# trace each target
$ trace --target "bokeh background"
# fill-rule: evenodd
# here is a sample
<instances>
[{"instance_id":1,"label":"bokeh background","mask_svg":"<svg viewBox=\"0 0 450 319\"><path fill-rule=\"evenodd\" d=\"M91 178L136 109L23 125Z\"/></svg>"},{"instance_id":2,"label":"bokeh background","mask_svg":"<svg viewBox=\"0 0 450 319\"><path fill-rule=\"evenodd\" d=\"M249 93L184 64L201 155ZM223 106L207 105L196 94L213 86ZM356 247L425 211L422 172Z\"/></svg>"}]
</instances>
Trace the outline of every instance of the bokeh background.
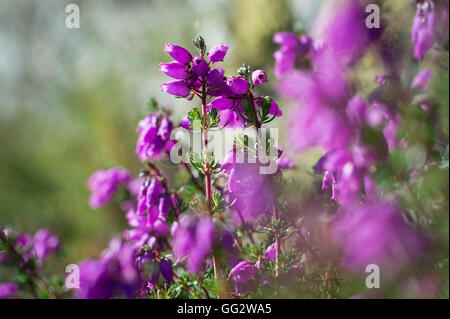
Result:
<instances>
[{"instance_id":1,"label":"bokeh background","mask_svg":"<svg viewBox=\"0 0 450 319\"><path fill-rule=\"evenodd\" d=\"M0 224L31 233L42 227L47 227L63 240L62 252L53 259L58 271L63 272L66 265L88 257L97 256L112 236L120 234L126 226L124 215L114 203L96 211L89 208L86 180L97 169L123 165L136 174L142 166L134 152L136 137L135 129L139 120L148 113L146 102L151 96L172 109L177 120L188 110L186 101L161 93L159 85L169 79L158 71L158 63L170 60L163 50L163 44L169 41L192 49L192 39L199 34L204 36L209 47L224 42L231 46L224 66L226 70L235 70L243 63L250 64L254 69L262 68L272 75L274 45L271 38L274 32L288 30L309 30L320 7L328 1L312 0L207 0L134 1L104 0L44 0L1 0L0 6ZM383 1L386 14L394 24L395 35L411 51L410 28L415 11L408 1ZM295 157L299 167L295 174L305 185L312 184L311 167L317 158L310 152ZM362 63L360 85L361 92L368 92L376 86L373 80L378 71L374 62L369 58ZM67 29L65 8L70 3L78 4L81 12L81 29ZM267 93L275 94L276 80L270 75ZM282 129L281 136L285 136L284 119L279 119L274 125ZM448 88L448 62L443 67L443 78ZM287 101L278 100L284 112L290 107ZM448 93L442 102L448 115ZM448 137L448 118L444 123Z\"/></svg>"}]
</instances>

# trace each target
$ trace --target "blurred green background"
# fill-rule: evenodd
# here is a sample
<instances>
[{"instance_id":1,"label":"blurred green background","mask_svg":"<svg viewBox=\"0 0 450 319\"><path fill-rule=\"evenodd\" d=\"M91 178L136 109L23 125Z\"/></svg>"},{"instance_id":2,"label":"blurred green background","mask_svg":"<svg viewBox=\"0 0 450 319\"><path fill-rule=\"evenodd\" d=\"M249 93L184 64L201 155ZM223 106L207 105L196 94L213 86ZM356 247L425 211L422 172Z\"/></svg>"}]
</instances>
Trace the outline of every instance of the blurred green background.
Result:
<instances>
[{"instance_id":1,"label":"blurred green background","mask_svg":"<svg viewBox=\"0 0 450 319\"><path fill-rule=\"evenodd\" d=\"M200 34L205 37L208 47L224 42L231 46L224 65L229 75L243 63L250 64L254 69L263 68L271 75L273 69L273 53L278 47L272 43L273 32L288 30L309 30L320 6L327 1L311 0L236 0L232 1L220 0L121 1L105 0L66 1L2 0L0 7L0 224L30 233L46 226L63 240L63 251L56 259L63 272L65 265L89 257L97 256L112 236L120 234L126 226L124 215L114 203L95 212L89 208L86 180L95 170L122 165L136 174L142 166L134 152L136 140L135 129L139 120L147 114L146 100L151 96L172 109L177 120L189 109L185 100L173 98L160 92L160 84L170 80L158 71L158 64L170 60L163 50L163 44L169 41L193 49L191 39ZM391 20L396 21L392 31L410 47L410 27L414 11L408 1L383 1ZM359 87L364 94L374 88L373 77L379 72L373 56L363 61ZM311 184L310 168L317 158L309 153L296 157L300 167L296 174L301 177L304 185ZM78 3L81 13L81 29L66 29L66 6L70 3ZM274 94L277 81L271 76L265 93ZM284 112L290 106L286 101L278 100ZM444 68L448 89L448 61ZM448 93L447 100L443 101L448 119ZM282 129L284 118L274 124ZM446 131L448 137L448 121Z\"/></svg>"}]
</instances>

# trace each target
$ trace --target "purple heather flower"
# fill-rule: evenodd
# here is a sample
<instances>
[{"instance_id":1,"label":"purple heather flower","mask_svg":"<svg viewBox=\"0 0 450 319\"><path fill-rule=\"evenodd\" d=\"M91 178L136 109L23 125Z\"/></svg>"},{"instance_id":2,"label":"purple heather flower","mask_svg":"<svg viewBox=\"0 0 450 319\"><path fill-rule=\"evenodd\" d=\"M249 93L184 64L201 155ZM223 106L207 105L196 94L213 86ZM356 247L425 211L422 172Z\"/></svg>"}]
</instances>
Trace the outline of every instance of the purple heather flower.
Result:
<instances>
[{"instance_id":1,"label":"purple heather flower","mask_svg":"<svg viewBox=\"0 0 450 319\"><path fill-rule=\"evenodd\" d=\"M416 16L413 23L412 30L412 41L414 44L414 57L418 59L422 59L426 53L433 45L435 41L436 37L436 30L435 23L436 17L434 3L431 1L425 1L422 3L417 4L417 11Z\"/></svg>"},{"instance_id":2,"label":"purple heather flower","mask_svg":"<svg viewBox=\"0 0 450 319\"><path fill-rule=\"evenodd\" d=\"M173 240L172 247L175 258L181 258L186 257L187 265L187 269L191 272L197 273L200 269L204 260L208 256L213 246L214 226L210 217L199 217L187 215L183 215L180 220L172 225Z\"/></svg>"},{"instance_id":3,"label":"purple heather flower","mask_svg":"<svg viewBox=\"0 0 450 319\"><path fill-rule=\"evenodd\" d=\"M185 81L173 81L175 82L164 83L160 85L162 93L163 92L165 92L172 95L181 97L185 97L190 94L190 89Z\"/></svg>"},{"instance_id":4,"label":"purple heather flower","mask_svg":"<svg viewBox=\"0 0 450 319\"><path fill-rule=\"evenodd\" d=\"M228 128L241 127L243 126L244 122L242 118L240 117L236 111L238 111L242 113L243 111L241 106L238 106L235 111L234 111L227 109L220 111L219 110L220 121L218 125L219 125L219 127L226 125L227 125Z\"/></svg>"},{"instance_id":5,"label":"purple heather flower","mask_svg":"<svg viewBox=\"0 0 450 319\"><path fill-rule=\"evenodd\" d=\"M338 219L333 234L338 245L342 250L342 257L341 262L343 267L358 272L364 272L367 265L372 264L376 264L384 271L390 271L395 272L399 270L408 262L417 261L423 256L425 250L426 244L424 236L405 221L400 212L392 203L379 203L370 204L349 208L347 212L343 212Z\"/></svg>"},{"instance_id":6,"label":"purple heather flower","mask_svg":"<svg viewBox=\"0 0 450 319\"><path fill-rule=\"evenodd\" d=\"M262 98L263 99L270 99L271 103L270 107L269 114L274 115L276 114L276 117L279 117L283 115L283 113L282 111L276 102L271 98L267 96L262 96L258 98L253 99L255 100L255 105L258 107L262 108L263 106Z\"/></svg>"},{"instance_id":7,"label":"purple heather flower","mask_svg":"<svg viewBox=\"0 0 450 319\"><path fill-rule=\"evenodd\" d=\"M207 55L211 62L215 63L216 62L223 61L224 58L229 48L229 46L224 43L221 44L216 46L210 49L207 53Z\"/></svg>"},{"instance_id":8,"label":"purple heather flower","mask_svg":"<svg viewBox=\"0 0 450 319\"><path fill-rule=\"evenodd\" d=\"M229 275L234 284L235 288L235 293L246 294L250 292L254 286L253 279L256 276L257 272L256 268L248 261L242 261L234 267L231 271Z\"/></svg>"},{"instance_id":9,"label":"purple heather flower","mask_svg":"<svg viewBox=\"0 0 450 319\"><path fill-rule=\"evenodd\" d=\"M89 178L87 183L89 188L92 192L89 201L90 208L97 209L106 204L110 202L113 198L118 189L118 186L121 184L127 185L132 180L132 176L130 172L126 170L116 167L105 170L100 170L96 172Z\"/></svg>"},{"instance_id":10,"label":"purple heather flower","mask_svg":"<svg viewBox=\"0 0 450 319\"><path fill-rule=\"evenodd\" d=\"M192 69L194 73L200 76L203 76L207 74L210 68L209 67L208 63L200 56L194 56L193 60L193 64Z\"/></svg>"},{"instance_id":11,"label":"purple heather flower","mask_svg":"<svg viewBox=\"0 0 450 319\"><path fill-rule=\"evenodd\" d=\"M344 65L351 64L361 57L371 42L381 34L383 28L374 28L370 29L366 27L365 19L367 15L365 10L365 6L358 0L348 0L336 4L333 11L330 10L332 16L325 20L326 24L323 31L324 35L324 42L327 46L326 50L332 54L334 63Z\"/></svg>"},{"instance_id":12,"label":"purple heather flower","mask_svg":"<svg viewBox=\"0 0 450 319\"><path fill-rule=\"evenodd\" d=\"M276 257L276 244L274 241L266 250L264 256L265 259L269 261L275 261Z\"/></svg>"},{"instance_id":13,"label":"purple heather flower","mask_svg":"<svg viewBox=\"0 0 450 319\"><path fill-rule=\"evenodd\" d=\"M272 211L275 199L274 191L273 187L272 176L268 174L262 174L260 171L260 165L257 163L248 163L249 160L243 161L244 158L240 158L231 170L228 179L228 190L231 196L232 201L236 200L233 207L236 211L236 222L242 222L242 219L249 221L264 214L266 214Z\"/></svg>"},{"instance_id":14,"label":"purple heather flower","mask_svg":"<svg viewBox=\"0 0 450 319\"><path fill-rule=\"evenodd\" d=\"M207 106L209 108L215 108L219 111L232 108L240 104L240 99L235 99L231 97L221 96L222 97L218 97L210 102Z\"/></svg>"},{"instance_id":15,"label":"purple heather flower","mask_svg":"<svg viewBox=\"0 0 450 319\"><path fill-rule=\"evenodd\" d=\"M163 258L161 261L161 274L162 274L164 278L169 284L173 282L173 277L174 273L173 271L172 264L171 260L167 259L168 258Z\"/></svg>"},{"instance_id":16,"label":"purple heather flower","mask_svg":"<svg viewBox=\"0 0 450 319\"><path fill-rule=\"evenodd\" d=\"M429 69L425 69L417 73L417 74L414 78L412 84L412 88L415 89L422 91L425 91L426 89L432 74L431 75L431 71Z\"/></svg>"},{"instance_id":17,"label":"purple heather flower","mask_svg":"<svg viewBox=\"0 0 450 319\"><path fill-rule=\"evenodd\" d=\"M296 48L290 47L281 47L279 50L275 51L273 55L275 60L275 64L274 73L275 77L279 78L283 75L291 70L294 66L296 60L298 56L298 52Z\"/></svg>"},{"instance_id":18,"label":"purple heather flower","mask_svg":"<svg viewBox=\"0 0 450 319\"><path fill-rule=\"evenodd\" d=\"M249 89L249 87L248 83L246 79L241 77L231 77L233 78L228 78L226 82L228 86L234 94L239 95L241 95L247 93Z\"/></svg>"},{"instance_id":19,"label":"purple heather flower","mask_svg":"<svg viewBox=\"0 0 450 319\"><path fill-rule=\"evenodd\" d=\"M44 228L42 228L35 233L33 240L34 251L38 259L42 261L46 258L47 255L57 250L59 246L60 242L58 238L50 233L50 231Z\"/></svg>"},{"instance_id":20,"label":"purple heather flower","mask_svg":"<svg viewBox=\"0 0 450 319\"><path fill-rule=\"evenodd\" d=\"M140 285L138 272L137 270L135 249L130 245L117 238L110 241L109 247L104 251L99 259L90 259L79 262L80 272L80 288L76 292L76 297L82 299L93 299L126 298L131 298L136 297Z\"/></svg>"},{"instance_id":21,"label":"purple heather flower","mask_svg":"<svg viewBox=\"0 0 450 319\"><path fill-rule=\"evenodd\" d=\"M6 299L13 298L15 293L18 292L19 288L17 284L16 283L8 282L2 282L4 283L0 283L0 299Z\"/></svg>"},{"instance_id":22,"label":"purple heather flower","mask_svg":"<svg viewBox=\"0 0 450 319\"><path fill-rule=\"evenodd\" d=\"M274 73L277 78L279 78L284 74L291 70L294 66L296 60L299 55L305 55L309 53L312 47L313 43L311 38L305 35L298 37L296 34L287 32L281 32L279 33L275 33L273 39L274 42L281 45L281 48L274 53L275 63L275 68Z\"/></svg>"},{"instance_id":23,"label":"purple heather flower","mask_svg":"<svg viewBox=\"0 0 450 319\"><path fill-rule=\"evenodd\" d=\"M141 161L148 159L159 159L163 152L170 149L170 137L173 127L172 122L166 118L161 118L155 114L149 114L146 118L140 121L136 131L139 135L136 147L136 151Z\"/></svg>"},{"instance_id":24,"label":"purple heather flower","mask_svg":"<svg viewBox=\"0 0 450 319\"><path fill-rule=\"evenodd\" d=\"M169 76L176 79L183 80L187 78L188 76L188 69L185 64L178 62L170 62L168 63L160 63L159 67L159 71L164 73Z\"/></svg>"},{"instance_id":25,"label":"purple heather flower","mask_svg":"<svg viewBox=\"0 0 450 319\"><path fill-rule=\"evenodd\" d=\"M283 153L277 161L277 164L279 168L284 169L295 169L297 166L295 162L290 159L287 155L284 154Z\"/></svg>"},{"instance_id":26,"label":"purple heather flower","mask_svg":"<svg viewBox=\"0 0 450 319\"><path fill-rule=\"evenodd\" d=\"M147 207L149 208L156 205L160 197L160 194L163 192L164 188L162 182L157 178L152 178L148 187L145 198Z\"/></svg>"},{"instance_id":27,"label":"purple heather flower","mask_svg":"<svg viewBox=\"0 0 450 319\"><path fill-rule=\"evenodd\" d=\"M349 100L346 111L348 119L354 124L360 126L364 124L365 124L366 113L367 111L367 106L363 98L359 95L355 95L354 97Z\"/></svg>"},{"instance_id":28,"label":"purple heather flower","mask_svg":"<svg viewBox=\"0 0 450 319\"><path fill-rule=\"evenodd\" d=\"M179 46L170 44L171 43L168 43L164 45L164 51L165 51L173 58L177 61L181 63L186 64L190 62L192 58L191 55L188 50Z\"/></svg>"},{"instance_id":29,"label":"purple heather flower","mask_svg":"<svg viewBox=\"0 0 450 319\"><path fill-rule=\"evenodd\" d=\"M287 97L296 99L301 106L291 109L289 119L291 144L294 149L301 151L308 147L315 145L320 145L326 150L347 146L350 140L354 135L354 128L349 122L345 113L341 108L335 106L346 104L348 99L348 90L345 79L335 80L342 84L333 83L328 86L324 85L328 81L333 82L332 78L328 78L323 75L325 71L318 74L311 72L303 72L295 70L288 75L284 77L279 88L281 94ZM329 69L332 70L334 67L330 65Z\"/></svg>"},{"instance_id":30,"label":"purple heather flower","mask_svg":"<svg viewBox=\"0 0 450 319\"><path fill-rule=\"evenodd\" d=\"M265 72L266 71L261 70L257 70L252 73L252 80L254 85L264 84L267 80L267 76Z\"/></svg>"},{"instance_id":31,"label":"purple heather flower","mask_svg":"<svg viewBox=\"0 0 450 319\"><path fill-rule=\"evenodd\" d=\"M164 194L159 197L158 213L158 218L165 221L166 220L170 209L172 204L170 197L168 194Z\"/></svg>"},{"instance_id":32,"label":"purple heather flower","mask_svg":"<svg viewBox=\"0 0 450 319\"><path fill-rule=\"evenodd\" d=\"M273 38L273 42L278 44L284 47L297 47L299 44L299 39L297 35L293 33L287 32L279 32L274 34Z\"/></svg>"},{"instance_id":33,"label":"purple heather flower","mask_svg":"<svg viewBox=\"0 0 450 319\"><path fill-rule=\"evenodd\" d=\"M214 89L219 88L224 85L224 69L221 67L216 67L218 68L211 69L206 77L207 83L209 87Z\"/></svg>"}]
</instances>

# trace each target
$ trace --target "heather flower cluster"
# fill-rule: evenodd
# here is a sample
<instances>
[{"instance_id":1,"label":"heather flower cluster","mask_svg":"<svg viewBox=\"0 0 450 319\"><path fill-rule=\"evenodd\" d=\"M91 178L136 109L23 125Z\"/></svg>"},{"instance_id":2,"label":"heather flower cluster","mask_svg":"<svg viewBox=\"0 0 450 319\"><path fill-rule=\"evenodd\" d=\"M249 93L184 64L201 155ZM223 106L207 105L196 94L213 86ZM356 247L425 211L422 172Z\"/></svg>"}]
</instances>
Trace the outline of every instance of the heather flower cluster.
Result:
<instances>
[{"instance_id":1,"label":"heather flower cluster","mask_svg":"<svg viewBox=\"0 0 450 319\"><path fill-rule=\"evenodd\" d=\"M408 86L399 90L397 95L384 93L403 85L398 77L398 69L388 69L393 64L385 63L389 73L376 76L375 81L380 85L374 92L366 97L355 91L350 75L353 67L370 50L382 50L385 40L382 36L383 26L379 29L368 29L364 23L364 1L350 0L335 6L329 20L323 26L324 38L315 40L309 39L312 48L308 50L301 49L300 43L305 41L306 35L297 36L291 33L277 33L272 40L283 47L274 54L277 73L280 79L279 92L299 104L291 112L291 143L299 152L314 146L319 146L326 152L314 167L314 172L323 176L322 191L331 192L330 198L340 204L332 236L334 243L342 252L341 265L345 268L362 273L368 264L383 265L385 271L394 272L424 256L427 239L407 220L408 213L402 212L393 199L380 191L375 179L378 168L385 163L390 153L408 151L408 141L399 137L399 129L402 125L402 103L411 103L416 95L426 90L432 74L428 69L420 70ZM443 25L434 21L435 7L433 1L417 1L417 14L412 28L415 58L422 59L435 42L436 28ZM301 57L310 59L311 67L296 67L296 60ZM448 2L439 2L443 9Z\"/></svg>"},{"instance_id":2,"label":"heather flower cluster","mask_svg":"<svg viewBox=\"0 0 450 319\"><path fill-rule=\"evenodd\" d=\"M412 39L406 60L417 66L412 75L410 64L395 64L395 46L385 32L390 26L382 19L380 29L366 26L366 1L344 0L332 4L326 19L318 20L311 33L276 32L272 41L280 47L273 53L277 92L293 105L280 107L273 97L259 93L271 78L271 73L244 64L233 74L219 65L233 52L224 42L209 49L201 35L193 41L194 51L168 42L163 49L172 60L159 64L159 71L173 79L160 85L162 92L186 100L192 104L181 121L175 122L170 111L151 101L151 113L138 123L135 154L143 164L141 171L136 173L117 167L97 171L88 180L91 209L105 209L107 204L117 204L129 226L97 257L80 261L79 289L69 292L52 288L39 274L45 259L59 247L59 240L46 229L41 229L33 236L0 229L0 262L20 265L29 277L27 283L34 294L37 286L51 297L58 297L58 293L83 299L140 298L263 298L271 297L352 298L388 295L388 288L382 288L375 294L362 285L359 294L351 297L343 286L355 279L360 285L367 266L375 264L380 268L386 287L398 286L396 292L399 297L436 296L440 286L435 265L443 263L442 256L432 255L436 241L430 234L436 212L448 207L448 198L437 198L440 190L449 185L438 185L430 197L437 197L428 207L422 202L421 191L428 178L448 172L448 131L437 125L436 101L431 92L436 70L421 61L433 55L434 47L448 42L448 35L441 29L448 21L448 0L414 0L417 12L411 24ZM175 145L184 141L173 139L173 131L181 129L189 135L201 133L200 147L189 150L188 163L169 163L171 172L162 170L160 161L167 161ZM221 130L226 127L243 128L221 160L215 158L208 132ZM263 136L260 128L278 119L287 114L286 148L278 148L271 136ZM367 58L381 71L369 84L361 85L355 76ZM21 291L17 282L0 283L0 299L13 297ZM293 155L302 156L307 150L316 163L307 169ZM276 171L265 175L266 159L276 163Z\"/></svg>"}]
</instances>

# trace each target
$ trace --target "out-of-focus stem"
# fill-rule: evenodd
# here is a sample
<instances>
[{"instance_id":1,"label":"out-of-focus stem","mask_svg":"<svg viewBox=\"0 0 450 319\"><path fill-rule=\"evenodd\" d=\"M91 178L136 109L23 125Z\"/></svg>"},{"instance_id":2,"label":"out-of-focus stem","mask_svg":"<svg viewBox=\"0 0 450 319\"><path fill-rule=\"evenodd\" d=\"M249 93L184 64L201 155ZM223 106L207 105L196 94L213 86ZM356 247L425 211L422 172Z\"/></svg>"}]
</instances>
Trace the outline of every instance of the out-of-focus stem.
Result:
<instances>
[{"instance_id":1,"label":"out-of-focus stem","mask_svg":"<svg viewBox=\"0 0 450 319\"><path fill-rule=\"evenodd\" d=\"M279 258L281 250L281 246L279 230L277 228L274 233L275 237L276 254L275 255L275 277L279 277L280 269L280 263ZM278 221L279 217L277 205L275 203L273 210L274 216L273 216L275 221Z\"/></svg>"}]
</instances>

